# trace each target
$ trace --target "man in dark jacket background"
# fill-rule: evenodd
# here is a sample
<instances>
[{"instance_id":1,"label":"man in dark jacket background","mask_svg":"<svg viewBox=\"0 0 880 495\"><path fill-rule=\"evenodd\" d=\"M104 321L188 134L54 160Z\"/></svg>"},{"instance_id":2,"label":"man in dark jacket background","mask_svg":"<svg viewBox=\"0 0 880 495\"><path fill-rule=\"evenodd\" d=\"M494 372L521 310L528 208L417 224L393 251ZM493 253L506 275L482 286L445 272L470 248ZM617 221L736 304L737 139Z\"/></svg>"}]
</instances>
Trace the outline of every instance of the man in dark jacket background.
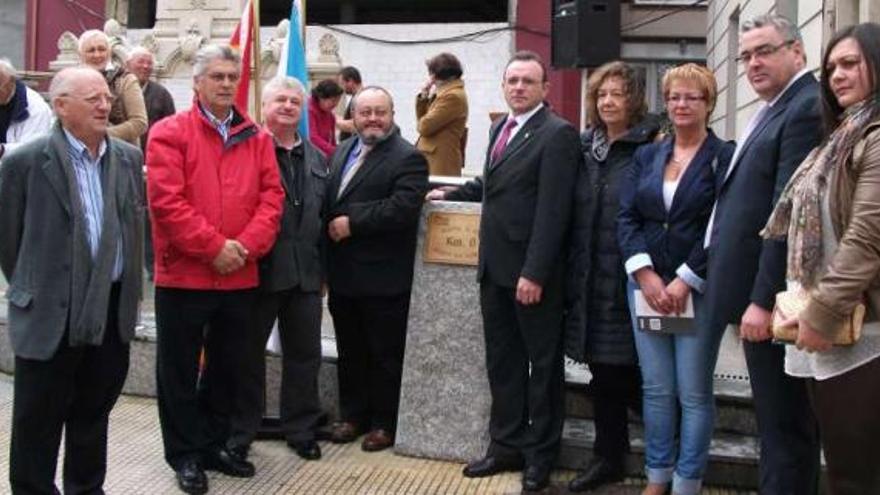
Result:
<instances>
[{"instance_id":1,"label":"man in dark jacket background","mask_svg":"<svg viewBox=\"0 0 880 495\"><path fill-rule=\"evenodd\" d=\"M275 151L285 197L278 236L272 250L259 261L260 284L254 313L244 349L243 383L237 398L237 406L233 417L230 443L233 448L247 450L254 439L262 419L265 387L265 353L267 340L277 318L282 355L282 373L280 391L280 411L281 429L289 446L301 457L308 460L320 459L321 451L315 439L315 432L322 414L318 393L318 375L321 358L321 300L322 270L319 250L322 232L322 211L328 173L325 156L306 139L302 139L297 132L306 91L299 81L291 77L278 76L263 87L262 110L266 128L274 137Z\"/></svg>"}]
</instances>

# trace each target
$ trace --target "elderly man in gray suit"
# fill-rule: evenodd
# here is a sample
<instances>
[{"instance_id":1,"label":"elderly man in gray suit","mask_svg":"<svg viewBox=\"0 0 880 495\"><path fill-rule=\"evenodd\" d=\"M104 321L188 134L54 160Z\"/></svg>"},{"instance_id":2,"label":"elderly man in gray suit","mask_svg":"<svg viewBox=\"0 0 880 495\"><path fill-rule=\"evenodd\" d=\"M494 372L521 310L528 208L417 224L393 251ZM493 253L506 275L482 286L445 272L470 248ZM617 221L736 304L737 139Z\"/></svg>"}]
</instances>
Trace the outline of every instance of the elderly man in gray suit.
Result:
<instances>
[{"instance_id":1,"label":"elderly man in gray suit","mask_svg":"<svg viewBox=\"0 0 880 495\"><path fill-rule=\"evenodd\" d=\"M108 416L122 388L129 364L129 344L134 332L141 292L144 200L142 190L142 153L136 147L107 136L108 117L113 97L102 75L90 67L61 70L50 83L50 97L59 122L49 134L31 141L8 154L0 170L0 264L8 281L8 322L15 358L14 397L9 476L13 493L58 493L54 483L60 439L64 430L63 492L68 493L101 493L105 477Z\"/></svg>"}]
</instances>

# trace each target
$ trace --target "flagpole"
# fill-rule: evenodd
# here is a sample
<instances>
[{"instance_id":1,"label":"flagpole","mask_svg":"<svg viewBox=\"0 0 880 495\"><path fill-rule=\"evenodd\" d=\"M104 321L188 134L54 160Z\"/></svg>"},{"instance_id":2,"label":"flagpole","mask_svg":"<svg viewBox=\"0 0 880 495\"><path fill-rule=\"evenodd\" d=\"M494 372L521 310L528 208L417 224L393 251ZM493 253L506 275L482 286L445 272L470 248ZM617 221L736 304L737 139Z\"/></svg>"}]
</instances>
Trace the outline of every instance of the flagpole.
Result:
<instances>
[{"instance_id":1,"label":"flagpole","mask_svg":"<svg viewBox=\"0 0 880 495\"><path fill-rule=\"evenodd\" d=\"M306 52L306 4L306 0L301 0L302 11L301 14L301 37L303 48L303 53L305 58Z\"/></svg>"},{"instance_id":2,"label":"flagpole","mask_svg":"<svg viewBox=\"0 0 880 495\"><path fill-rule=\"evenodd\" d=\"M261 123L261 63L260 56L261 52L260 47L260 4L259 0L252 0L253 12L253 49L252 53L254 70L254 75L252 79L254 83L254 116L257 123Z\"/></svg>"}]
</instances>

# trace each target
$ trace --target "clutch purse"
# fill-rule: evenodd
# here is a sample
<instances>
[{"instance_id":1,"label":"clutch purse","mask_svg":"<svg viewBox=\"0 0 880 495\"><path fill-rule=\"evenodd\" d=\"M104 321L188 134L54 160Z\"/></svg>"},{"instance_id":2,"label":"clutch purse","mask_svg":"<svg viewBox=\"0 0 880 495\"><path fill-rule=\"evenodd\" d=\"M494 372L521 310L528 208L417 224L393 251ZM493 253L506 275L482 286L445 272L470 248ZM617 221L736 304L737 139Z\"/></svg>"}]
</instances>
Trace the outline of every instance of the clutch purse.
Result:
<instances>
[{"instance_id":1,"label":"clutch purse","mask_svg":"<svg viewBox=\"0 0 880 495\"><path fill-rule=\"evenodd\" d=\"M788 325L781 324L786 320L798 315L808 302L808 294L802 290L778 292L772 316L772 327L773 339L778 342L787 343L793 343L797 340L798 324ZM852 315L838 334L834 336L832 343L836 345L852 345L860 339L866 308L863 303L859 303L855 308Z\"/></svg>"}]
</instances>

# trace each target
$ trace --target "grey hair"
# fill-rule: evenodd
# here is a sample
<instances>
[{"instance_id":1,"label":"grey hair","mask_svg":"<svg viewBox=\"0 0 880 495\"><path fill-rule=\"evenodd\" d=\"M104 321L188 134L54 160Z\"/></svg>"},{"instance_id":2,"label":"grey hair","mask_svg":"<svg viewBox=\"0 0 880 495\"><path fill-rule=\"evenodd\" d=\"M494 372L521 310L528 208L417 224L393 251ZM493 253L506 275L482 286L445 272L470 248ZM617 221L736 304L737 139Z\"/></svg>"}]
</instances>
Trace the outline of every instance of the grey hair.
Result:
<instances>
[{"instance_id":1,"label":"grey hair","mask_svg":"<svg viewBox=\"0 0 880 495\"><path fill-rule=\"evenodd\" d=\"M56 98L70 93L72 89L79 86L79 76L93 74L104 81L103 75L99 72L91 67L78 66L63 69L56 74L52 79L49 88L49 93L50 101L54 102Z\"/></svg>"},{"instance_id":2,"label":"grey hair","mask_svg":"<svg viewBox=\"0 0 880 495\"><path fill-rule=\"evenodd\" d=\"M796 25L787 17L776 14L763 14L745 21L741 27L741 33L745 33L754 29L772 26L778 33L782 35L785 41L794 41L803 42L801 33Z\"/></svg>"},{"instance_id":3,"label":"grey hair","mask_svg":"<svg viewBox=\"0 0 880 495\"><path fill-rule=\"evenodd\" d=\"M17 71L9 59L5 58L0 58L0 73L12 78L17 78Z\"/></svg>"},{"instance_id":4,"label":"grey hair","mask_svg":"<svg viewBox=\"0 0 880 495\"><path fill-rule=\"evenodd\" d=\"M155 58L153 53L147 48L143 46L137 46L128 52L126 61L130 61L138 56L145 55L149 57L154 60Z\"/></svg>"},{"instance_id":5,"label":"grey hair","mask_svg":"<svg viewBox=\"0 0 880 495\"><path fill-rule=\"evenodd\" d=\"M78 52L82 53L85 43L93 39L99 39L103 40L109 49L110 39L103 31L95 29L91 29L82 33L78 40Z\"/></svg>"},{"instance_id":6,"label":"grey hair","mask_svg":"<svg viewBox=\"0 0 880 495\"><path fill-rule=\"evenodd\" d=\"M351 104L352 112L356 111L357 105L357 101L360 95L368 91L377 91L383 93L387 98L389 102L391 111L395 110L394 109L394 102L392 97L390 93L385 88L375 85L370 86L365 86L352 97Z\"/></svg>"},{"instance_id":7,"label":"grey hair","mask_svg":"<svg viewBox=\"0 0 880 495\"><path fill-rule=\"evenodd\" d=\"M304 100L306 96L306 90L303 84L296 78L288 76L275 76L264 85L261 100L265 103L273 97L277 91L284 89L291 89L299 93Z\"/></svg>"},{"instance_id":8,"label":"grey hair","mask_svg":"<svg viewBox=\"0 0 880 495\"><path fill-rule=\"evenodd\" d=\"M199 49L195 55L193 67L193 77L199 77L205 74L208 65L212 62L216 60L230 61L236 64L237 68L241 71L241 58L232 48L227 45L207 44Z\"/></svg>"}]
</instances>

